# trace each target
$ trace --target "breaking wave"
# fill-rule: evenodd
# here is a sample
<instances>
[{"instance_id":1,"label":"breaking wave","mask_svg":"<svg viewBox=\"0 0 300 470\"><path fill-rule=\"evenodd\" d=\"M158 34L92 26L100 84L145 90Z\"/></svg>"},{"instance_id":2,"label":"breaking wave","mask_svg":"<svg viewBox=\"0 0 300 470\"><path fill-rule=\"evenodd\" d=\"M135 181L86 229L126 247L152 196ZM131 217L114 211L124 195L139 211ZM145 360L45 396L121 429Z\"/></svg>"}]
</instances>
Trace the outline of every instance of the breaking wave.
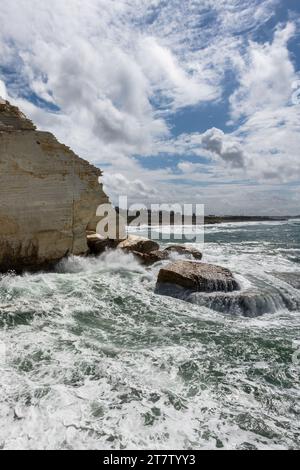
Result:
<instances>
[{"instance_id":1,"label":"breaking wave","mask_svg":"<svg viewBox=\"0 0 300 470\"><path fill-rule=\"evenodd\" d=\"M242 290L231 293L191 294L190 303L154 293L159 264L149 268L141 267L132 256L117 252L107 253L99 258L71 258L60 263L54 272L17 275L11 273L0 277L0 447L4 449L128 449L141 448L164 449L216 448L235 449L295 449L299 448L299 336L300 319L299 292L300 267L294 259L300 247L299 227L294 223L279 224L246 224L234 234L229 226L217 227L221 231L207 230L204 261L227 267L236 274Z\"/></svg>"}]
</instances>

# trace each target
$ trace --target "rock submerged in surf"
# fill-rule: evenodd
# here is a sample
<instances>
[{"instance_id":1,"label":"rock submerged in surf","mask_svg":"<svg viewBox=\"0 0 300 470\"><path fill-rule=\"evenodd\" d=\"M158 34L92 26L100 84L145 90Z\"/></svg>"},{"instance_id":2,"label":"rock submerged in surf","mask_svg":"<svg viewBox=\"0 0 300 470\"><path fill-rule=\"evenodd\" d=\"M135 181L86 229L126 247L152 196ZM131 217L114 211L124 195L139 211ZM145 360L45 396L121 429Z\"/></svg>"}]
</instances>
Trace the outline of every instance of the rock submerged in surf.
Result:
<instances>
[{"instance_id":1,"label":"rock submerged in surf","mask_svg":"<svg viewBox=\"0 0 300 470\"><path fill-rule=\"evenodd\" d=\"M185 258L200 260L202 259L202 254L199 250L187 247L180 245L171 245L163 250L157 249L153 250L149 252L133 250L130 250L133 255L144 265L150 266L155 263L160 262L167 260L171 257L172 253L175 253L187 257ZM144 251L145 241L147 240L147 242L152 241L146 239L142 239L142 247ZM157 246L156 242L154 242Z\"/></svg>"},{"instance_id":2,"label":"rock submerged in surf","mask_svg":"<svg viewBox=\"0 0 300 470\"><path fill-rule=\"evenodd\" d=\"M157 282L157 293L164 293L166 285L167 287L168 295L172 295L172 289L168 289L168 286L173 285L182 287L191 291L200 292L231 292L240 289L239 285L230 270L222 267L208 264L189 261L181 261L181 260L170 264L160 270Z\"/></svg>"},{"instance_id":3,"label":"rock submerged in surf","mask_svg":"<svg viewBox=\"0 0 300 470\"><path fill-rule=\"evenodd\" d=\"M151 264L157 261L168 258L167 253L165 254L159 250L159 244L149 239L142 237L131 235L126 240L121 240L107 239L96 233L89 233L87 236L87 240L89 248L91 254L99 255L108 250L115 249L119 249L123 251L134 255L145 264Z\"/></svg>"},{"instance_id":4,"label":"rock submerged in surf","mask_svg":"<svg viewBox=\"0 0 300 470\"><path fill-rule=\"evenodd\" d=\"M197 260L201 260L203 256L201 252L198 250L194 248L188 247L181 245L171 245L164 249L164 251L168 254L175 253L189 257L190 257Z\"/></svg>"},{"instance_id":5,"label":"rock submerged in surf","mask_svg":"<svg viewBox=\"0 0 300 470\"><path fill-rule=\"evenodd\" d=\"M137 260L142 264L148 266L149 266L158 262L161 262L166 260L169 258L169 254L167 252L159 250L154 250L156 251L152 251L149 253L141 253L136 251L132 251L132 253Z\"/></svg>"},{"instance_id":6,"label":"rock submerged in surf","mask_svg":"<svg viewBox=\"0 0 300 470\"><path fill-rule=\"evenodd\" d=\"M296 298L291 298L284 293L279 292L275 290L271 291L264 289L250 289L245 291L221 292L210 292L206 293L196 292L182 287L178 285L166 284L160 284L156 291L158 294L176 298L189 303L208 308L217 312L235 315L242 315L248 317L255 317L276 312L286 308L290 311L298 311L300 305Z\"/></svg>"}]
</instances>

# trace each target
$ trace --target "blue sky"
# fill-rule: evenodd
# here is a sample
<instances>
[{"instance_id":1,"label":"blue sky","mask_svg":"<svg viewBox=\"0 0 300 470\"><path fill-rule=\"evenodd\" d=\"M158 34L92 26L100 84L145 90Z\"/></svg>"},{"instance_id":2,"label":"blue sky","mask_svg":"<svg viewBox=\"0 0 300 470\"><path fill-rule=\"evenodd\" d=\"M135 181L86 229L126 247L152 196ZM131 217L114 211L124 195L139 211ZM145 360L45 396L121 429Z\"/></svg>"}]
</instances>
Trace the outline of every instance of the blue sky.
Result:
<instances>
[{"instance_id":1,"label":"blue sky","mask_svg":"<svg viewBox=\"0 0 300 470\"><path fill-rule=\"evenodd\" d=\"M119 195L127 195L131 201L143 203L204 203L208 213L233 214L300 214L300 92L300 2L296 0L167 0L88 0L83 3L79 0L54 0L48 5L37 0L11 0L0 5L0 94L19 106L42 129L49 130L83 157L103 168L105 188L113 201L117 203Z\"/></svg>"}]
</instances>

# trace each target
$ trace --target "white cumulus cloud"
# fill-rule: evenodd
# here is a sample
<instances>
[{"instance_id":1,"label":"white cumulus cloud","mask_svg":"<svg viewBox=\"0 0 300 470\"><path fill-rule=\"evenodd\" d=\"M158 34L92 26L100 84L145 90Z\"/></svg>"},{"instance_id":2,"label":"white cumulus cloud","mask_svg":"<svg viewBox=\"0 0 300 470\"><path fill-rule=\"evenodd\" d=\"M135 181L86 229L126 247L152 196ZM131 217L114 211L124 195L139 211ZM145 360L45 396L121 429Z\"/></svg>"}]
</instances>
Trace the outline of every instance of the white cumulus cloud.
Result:
<instances>
[{"instance_id":1,"label":"white cumulus cloud","mask_svg":"<svg viewBox=\"0 0 300 470\"><path fill-rule=\"evenodd\" d=\"M0 100L1 98L5 100L7 99L7 93L5 84L1 79L0 82Z\"/></svg>"},{"instance_id":2,"label":"white cumulus cloud","mask_svg":"<svg viewBox=\"0 0 300 470\"><path fill-rule=\"evenodd\" d=\"M273 38L265 43L254 41L254 34L273 16L278 0L167 0L72 0L44 2L37 0L12 0L0 3L0 92L20 107L40 128L51 131L62 141L69 145L82 156L104 168L108 192L113 196L126 190L132 198L147 200L160 198L163 202L188 200L197 194L210 205L211 211L226 209L214 192L232 202L231 210L235 211L256 195L253 186L244 187L247 200L239 183L229 185L233 178L250 180L261 187L260 207L271 208L273 195L268 198L267 189L272 185L296 181L300 172L299 163L300 107L292 105L293 85L299 78L289 50L289 42L297 33L296 21L278 25ZM210 103L228 106L232 128L230 132L209 126L207 132L197 131L194 121L190 133L187 125L183 133L171 129L176 117L189 116L189 110L205 109L210 113ZM178 165L156 169L144 168L135 157L152 155L164 159L164 154L183 157ZM226 79L228 70L235 88L229 99ZM185 162L184 157L202 157L201 163ZM290 198L293 208L298 193L292 192ZM205 191L193 190L198 185L207 185ZM286 204L288 198L285 194L280 204Z\"/></svg>"}]
</instances>

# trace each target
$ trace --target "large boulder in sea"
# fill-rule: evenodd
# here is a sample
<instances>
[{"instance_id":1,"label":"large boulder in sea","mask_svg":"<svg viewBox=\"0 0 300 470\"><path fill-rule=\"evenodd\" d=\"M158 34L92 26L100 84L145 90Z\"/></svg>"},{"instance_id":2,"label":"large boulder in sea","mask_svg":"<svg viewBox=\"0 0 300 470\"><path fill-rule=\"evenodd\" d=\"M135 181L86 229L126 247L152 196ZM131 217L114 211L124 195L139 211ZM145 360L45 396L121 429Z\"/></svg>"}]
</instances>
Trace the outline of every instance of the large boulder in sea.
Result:
<instances>
[{"instance_id":1,"label":"large boulder in sea","mask_svg":"<svg viewBox=\"0 0 300 470\"><path fill-rule=\"evenodd\" d=\"M4 100L0 100L0 265L0 272L11 269L20 270L26 268L38 267L58 260L69 254L80 255L88 252L86 230L96 231L97 222L96 211L100 204L109 202L98 179L102 174L101 170L91 165L86 161L78 157L72 150L60 143L51 133L38 131L34 125L18 109Z\"/></svg>"},{"instance_id":2,"label":"large boulder in sea","mask_svg":"<svg viewBox=\"0 0 300 470\"><path fill-rule=\"evenodd\" d=\"M159 244L156 242L147 238L133 235L129 235L128 238L122 241L118 244L118 248L123 250L127 252L134 252L147 254L154 251L159 250Z\"/></svg>"},{"instance_id":3,"label":"large boulder in sea","mask_svg":"<svg viewBox=\"0 0 300 470\"><path fill-rule=\"evenodd\" d=\"M176 285L191 291L204 292L231 292L239 289L239 285L232 273L228 269L218 266L198 262L186 261L182 261L180 260L163 267L159 272L157 283L157 290L163 292L165 286Z\"/></svg>"}]
</instances>

